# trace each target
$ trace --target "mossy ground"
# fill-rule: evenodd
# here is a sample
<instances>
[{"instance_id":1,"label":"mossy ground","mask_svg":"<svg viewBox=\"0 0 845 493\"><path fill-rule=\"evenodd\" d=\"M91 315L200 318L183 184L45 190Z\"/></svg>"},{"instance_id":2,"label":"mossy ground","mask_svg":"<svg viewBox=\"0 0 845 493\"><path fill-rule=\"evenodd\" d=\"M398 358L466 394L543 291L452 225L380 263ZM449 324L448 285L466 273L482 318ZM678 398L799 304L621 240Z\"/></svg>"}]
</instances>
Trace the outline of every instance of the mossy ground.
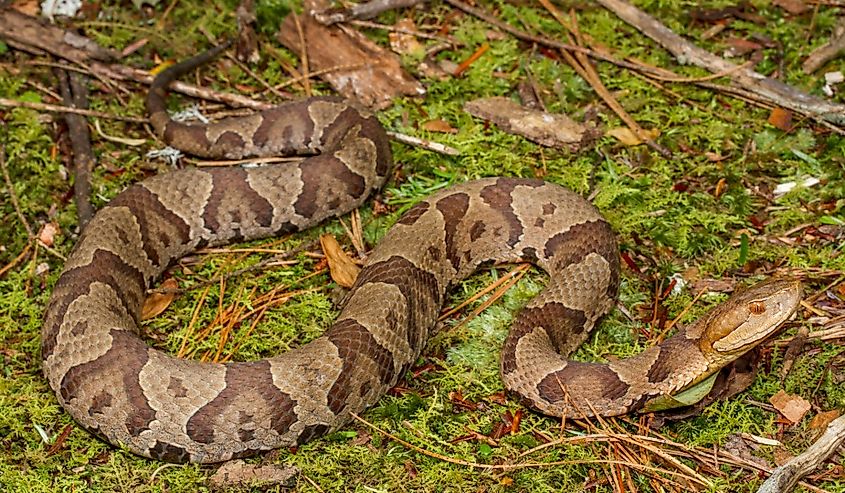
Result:
<instances>
[{"instance_id":1,"label":"mossy ground","mask_svg":"<svg viewBox=\"0 0 845 493\"><path fill-rule=\"evenodd\" d=\"M379 115L386 128L450 144L463 153L452 158L394 143L399 178L384 189L383 200L393 211L376 217L363 209L365 238L372 246L407 207L434 190L469 179L487 176L538 176L593 196L618 233L622 247L644 273L625 271L619 300L637 317L653 303L656 281L695 267L700 278L744 278L743 269L793 268L809 275L811 293L836 279L819 273L845 272L842 244L819 236L792 244L774 240L803 224L811 228L845 222L845 139L809 121L799 119L795 129L785 133L767 123L768 110L688 84L667 84L683 101L623 69L602 62L596 66L605 84L640 124L661 130L658 142L675 153L669 161L645 147L626 147L605 136L594 149L576 153L545 149L475 120L462 110L462 103L481 96L508 95L531 72L550 111L582 117L587 105L599 105L599 121L606 129L623 125L566 63L509 37L486 39L490 26L470 16L450 17L451 34L465 45L437 55L460 63L486 41L491 47L462 77L426 81L426 97L400 100ZM62 447L50 456L39 429L52 441L73 421L61 410L40 372L39 333L43 308L63 262L42 249L0 278L0 491L205 491L216 467L192 465L167 467L110 447L74 425ZM481 440L453 440L471 433L488 434L505 413L521 409L516 401L498 404L491 397L503 390L498 374L498 351L512 316L543 284L542 276L533 272L477 318L451 332L458 319L448 321L426 350L420 364L434 363L430 370L402 381L407 390L385 397L362 417L376 426L434 453L484 464L512 462L544 437L572 436L583 431L526 410L518 433L502 437L494 447ZM602 478L612 469L601 464L527 468L503 473L473 469L417 453L355 422L342 431L293 450L283 450L252 460L292 464L301 468L295 491L581 491L591 478ZM739 432L779 437L794 454L809 445L808 418L793 427L780 426L776 415L748 402L764 402L780 388L810 400L820 410L843 408L840 346L812 341L785 383L778 376L784 352L777 348L748 391L727 402L713 403L699 416L660 429L661 434L692 446L714 447ZM54 136L62 125L57 116L15 108L4 112L4 142L11 179L25 217L36 230L48 220L60 225L54 250L67 254L78 235L65 158L55 150ZM272 354L308 341L329 325L334 315L329 277L297 281L314 270L316 260L302 255L296 265L229 279L221 298L220 284L212 284L195 327L205 327L214 317L217 304L249 303L252 290L263 294L279 284L297 288L324 287L271 311L233 355L239 361ZM236 2L183 0L157 25L166 5L160 4L147 17L127 4L101 3L99 20L77 24L100 45L120 49L144 36L150 42L125 62L151 69L153 52L180 60L208 46L200 28L219 36L233 33ZM757 70L768 74L783 66L782 80L819 94L823 78L803 75L799 63L830 36L838 10L826 6L792 18L763 0L750 2L766 23L734 20L727 31L700 45L721 54L729 37L764 35L780 43L782 50L767 49ZM575 6L582 31L620 53L691 76L707 75L699 69L678 66L664 51L608 12L591 3L563 2L561 7ZM100 206L128 184L155 172L143 154L157 143L131 148L93 135L99 165L93 178L95 206ZM54 85L49 71L24 63L32 58L0 44L0 97L38 101L50 99L40 87ZM628 355L645 347L650 326L615 312L576 357L588 359ZM180 348L187 324L203 290L193 288L143 328L153 344L174 352ZM730 2L638 1L639 6L695 40L708 26L690 21L690 8L727 6ZM483 2L505 21L563 38L561 28L544 10L516 2ZM29 239L5 189L0 194L0 267L23 251ZM204 255L189 270L175 269L183 288L259 260L263 255ZM126 86L132 91L107 94L94 90L91 108L122 115L143 115L143 87ZM530 455L535 462L618 458L612 447L596 444L555 446ZM272 35L291 6L286 0L257 1L261 41L295 64L296 57L277 46ZM723 465L721 476L701 471L713 481L712 491L755 491L759 476ZM383 14L377 21L389 24L408 14L421 26L441 23L453 10L440 2L409 12ZM260 86L235 67L219 64L205 68L226 91ZM821 179L820 185L794 191L769 203L753 191L809 176ZM457 304L504 273L502 268L482 272L455 289L450 303ZM276 58L266 55L254 69L269 82L281 82L287 75ZM100 120L104 134L147 138L141 125ZM338 220L274 246L286 250L326 230L344 236ZM663 301L671 318L690 303L694 294L687 289ZM188 341L188 354L197 357L217 347L219 331L198 342ZM633 478L625 484L643 491L666 491L645 475L623 468ZM430 119L448 120L458 133L435 135L419 128ZM845 491L841 469L814 483L830 491ZM481 406L473 411L459 410L449 396L452 391ZM715 295L699 301L685 319L691 319L721 299ZM597 482L589 491L612 491L612 483ZM387 34L375 31L368 34L384 45ZM249 321L235 328L235 340L248 329ZM414 72L416 61L408 56L406 67ZM771 459L773 451L764 448L759 454ZM752 215L766 223L755 229Z\"/></svg>"}]
</instances>

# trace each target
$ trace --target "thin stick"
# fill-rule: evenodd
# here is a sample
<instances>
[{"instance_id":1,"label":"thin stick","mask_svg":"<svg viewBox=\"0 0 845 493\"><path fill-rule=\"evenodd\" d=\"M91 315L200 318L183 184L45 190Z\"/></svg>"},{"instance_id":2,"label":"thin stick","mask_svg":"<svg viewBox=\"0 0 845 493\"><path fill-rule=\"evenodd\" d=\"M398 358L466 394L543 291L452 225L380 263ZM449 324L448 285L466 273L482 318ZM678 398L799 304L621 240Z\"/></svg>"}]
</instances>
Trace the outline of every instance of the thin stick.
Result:
<instances>
[{"instance_id":1,"label":"thin stick","mask_svg":"<svg viewBox=\"0 0 845 493\"><path fill-rule=\"evenodd\" d=\"M754 94L756 98L790 109L803 115L819 118L833 124L841 125L845 123L845 105L835 103L813 96L785 83L756 72L749 68L737 69L736 65L697 46L672 31L656 19L623 0L597 0L601 5L662 46L678 59L701 67L715 73L724 73L729 71L733 83Z\"/></svg>"},{"instance_id":2,"label":"thin stick","mask_svg":"<svg viewBox=\"0 0 845 493\"><path fill-rule=\"evenodd\" d=\"M444 312L439 316L438 321L442 321L461 310L467 305L472 303L481 297L496 289L503 284L516 276L521 276L530 268L530 264L521 264L508 272L493 283L458 305Z\"/></svg>"},{"instance_id":3,"label":"thin stick","mask_svg":"<svg viewBox=\"0 0 845 493\"><path fill-rule=\"evenodd\" d=\"M785 493L791 491L800 479L815 469L836 451L839 446L845 441L845 416L841 416L829 423L824 434L805 451L774 470L771 475L759 489L757 493Z\"/></svg>"},{"instance_id":4,"label":"thin stick","mask_svg":"<svg viewBox=\"0 0 845 493\"><path fill-rule=\"evenodd\" d=\"M94 165L94 159L91 147L91 139L87 121L83 116L73 113L65 113L64 118L67 123L73 161L74 185L74 196L77 209L78 222L80 227L84 227L93 216L94 211L90 198L92 192L91 175ZM62 98L66 106L74 108L87 109L88 99L87 77L79 73L57 70Z\"/></svg>"},{"instance_id":5,"label":"thin stick","mask_svg":"<svg viewBox=\"0 0 845 493\"><path fill-rule=\"evenodd\" d=\"M11 201L18 217L30 239L35 237L34 233L21 209L14 187L9 174L6 162L6 155L5 151L6 147L5 143L0 146L0 165ZM2 123L4 133L4 137L8 138L7 129L5 123Z\"/></svg>"},{"instance_id":6,"label":"thin stick","mask_svg":"<svg viewBox=\"0 0 845 493\"><path fill-rule=\"evenodd\" d=\"M420 38L434 40L449 44L453 46L462 46L462 43L449 37L445 37L436 35L428 34L420 31L382 24L370 21L362 20L351 20L347 23L361 27L385 30L414 36Z\"/></svg>"},{"instance_id":7,"label":"thin stick","mask_svg":"<svg viewBox=\"0 0 845 493\"><path fill-rule=\"evenodd\" d=\"M456 156L460 155L460 151L447 145L396 132L388 131L387 133L389 137L399 142L418 147L431 151L451 156Z\"/></svg>"},{"instance_id":8,"label":"thin stick","mask_svg":"<svg viewBox=\"0 0 845 493\"><path fill-rule=\"evenodd\" d=\"M32 242L28 242L25 246L21 253L16 256L13 260L1 268L0 269L0 278L2 278L6 273L17 265L27 257L32 246Z\"/></svg>"},{"instance_id":9,"label":"thin stick","mask_svg":"<svg viewBox=\"0 0 845 493\"><path fill-rule=\"evenodd\" d=\"M132 117L127 117L93 110L69 107L44 103L40 103L24 101L20 101L4 98L0 98L0 106L14 108L25 108L48 112L65 113L69 113L92 117L137 123L146 123L148 118Z\"/></svg>"},{"instance_id":10,"label":"thin stick","mask_svg":"<svg viewBox=\"0 0 845 493\"><path fill-rule=\"evenodd\" d=\"M310 81L310 75L309 62L306 44L305 41L303 29L300 20L300 16L296 15L293 17L297 31L298 36L301 49L300 59L302 64L302 70L303 84L305 93L309 98L312 94L312 91Z\"/></svg>"},{"instance_id":11,"label":"thin stick","mask_svg":"<svg viewBox=\"0 0 845 493\"><path fill-rule=\"evenodd\" d=\"M480 469L491 470L504 470L508 471L529 468L551 467L571 465L594 464L614 464L625 465L634 469L656 473L665 473L692 481L697 483L697 479L674 471L664 470L640 464L617 460L595 459L572 460L566 461L555 461L546 463L538 462L514 464L485 464L467 461L432 452L410 443L370 423L354 413L349 413L353 418L373 430L410 449L427 456L433 458L454 464Z\"/></svg>"}]
</instances>

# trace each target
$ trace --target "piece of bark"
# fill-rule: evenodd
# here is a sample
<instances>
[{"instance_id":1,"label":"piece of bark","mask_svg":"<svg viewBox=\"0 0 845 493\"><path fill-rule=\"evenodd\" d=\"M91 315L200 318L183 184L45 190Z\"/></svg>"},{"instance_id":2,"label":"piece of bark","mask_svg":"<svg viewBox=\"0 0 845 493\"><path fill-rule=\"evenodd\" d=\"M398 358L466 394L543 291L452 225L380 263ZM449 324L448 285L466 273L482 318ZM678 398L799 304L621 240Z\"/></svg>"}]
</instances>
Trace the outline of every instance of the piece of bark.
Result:
<instances>
[{"instance_id":1,"label":"piece of bark","mask_svg":"<svg viewBox=\"0 0 845 493\"><path fill-rule=\"evenodd\" d=\"M771 475L757 491L757 493L785 493L791 491L801 478L807 475L819 466L829 457L845 442L845 415L832 421L821 438L811 445L807 450L773 471Z\"/></svg>"},{"instance_id":2,"label":"piece of bark","mask_svg":"<svg viewBox=\"0 0 845 493\"><path fill-rule=\"evenodd\" d=\"M505 97L493 97L477 99L466 103L463 108L472 115L492 122L506 132L522 136L532 141L548 147L565 148L576 150L583 148L598 137L596 131L576 122L565 115L548 113L543 111L526 108Z\"/></svg>"},{"instance_id":3,"label":"piece of bark","mask_svg":"<svg viewBox=\"0 0 845 493\"><path fill-rule=\"evenodd\" d=\"M97 45L93 40L73 32L50 24L43 20L23 14L9 7L0 7L0 38L5 40L14 46L19 46L32 52L45 51L62 58L80 63L86 63L92 60L97 60L105 62L112 61L119 57L117 53Z\"/></svg>"},{"instance_id":4,"label":"piece of bark","mask_svg":"<svg viewBox=\"0 0 845 493\"><path fill-rule=\"evenodd\" d=\"M596 0L603 6L668 50L682 64L692 64L731 78L733 84L752 93L758 98L770 104L787 108L804 115L820 118L834 124L845 124L845 105L835 103L810 95L780 81L768 77L746 67L738 66L695 45L671 30L654 18L623 0Z\"/></svg>"},{"instance_id":5,"label":"piece of bark","mask_svg":"<svg viewBox=\"0 0 845 493\"><path fill-rule=\"evenodd\" d=\"M74 179L74 195L77 208L78 221L80 228L84 227L93 216L94 210L90 200L92 192L91 175L95 162L91 146L90 133L86 118L80 114L70 113L65 113L64 118L68 128L68 133L71 144ZM65 105L76 108L88 109L88 96L87 77L79 73L73 72L69 74L63 70L58 70L60 91Z\"/></svg>"},{"instance_id":6,"label":"piece of bark","mask_svg":"<svg viewBox=\"0 0 845 493\"><path fill-rule=\"evenodd\" d=\"M336 26L324 26L307 13L298 16L304 38L310 71L327 71L319 76L331 85L334 90L349 99L355 99L367 107L381 109L388 107L396 97L425 94L423 86L403 69L398 56L372 42L359 32ZM285 18L277 37L284 46L296 53L302 53L299 35L294 18L297 14L290 14ZM306 0L305 12L315 11L327 6L324 2L316 0Z\"/></svg>"}]
</instances>

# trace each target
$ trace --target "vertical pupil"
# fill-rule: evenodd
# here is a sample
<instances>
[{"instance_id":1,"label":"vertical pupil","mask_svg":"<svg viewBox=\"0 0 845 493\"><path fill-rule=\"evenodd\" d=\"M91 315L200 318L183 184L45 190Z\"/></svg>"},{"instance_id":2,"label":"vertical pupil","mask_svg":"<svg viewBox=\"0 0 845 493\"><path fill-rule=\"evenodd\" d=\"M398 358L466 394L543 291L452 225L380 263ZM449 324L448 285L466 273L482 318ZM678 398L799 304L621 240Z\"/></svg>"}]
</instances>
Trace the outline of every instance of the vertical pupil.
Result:
<instances>
[{"instance_id":1,"label":"vertical pupil","mask_svg":"<svg viewBox=\"0 0 845 493\"><path fill-rule=\"evenodd\" d=\"M754 314L761 314L765 312L765 307L763 303L759 302L752 302L749 307L751 312Z\"/></svg>"}]
</instances>

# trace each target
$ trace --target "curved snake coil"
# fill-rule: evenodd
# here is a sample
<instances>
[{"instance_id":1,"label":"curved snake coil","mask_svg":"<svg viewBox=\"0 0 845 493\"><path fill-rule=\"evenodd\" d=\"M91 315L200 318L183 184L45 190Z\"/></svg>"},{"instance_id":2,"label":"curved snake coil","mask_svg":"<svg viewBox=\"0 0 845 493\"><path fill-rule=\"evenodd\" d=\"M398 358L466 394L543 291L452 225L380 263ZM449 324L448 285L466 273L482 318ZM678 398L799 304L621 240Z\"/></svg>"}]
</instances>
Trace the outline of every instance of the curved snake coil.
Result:
<instances>
[{"instance_id":1,"label":"curved snake coil","mask_svg":"<svg viewBox=\"0 0 845 493\"><path fill-rule=\"evenodd\" d=\"M100 210L84 230L56 284L45 316L42 347L45 374L63 407L87 429L138 454L168 461L216 462L301 443L341 427L381 397L415 361L425 345L449 287L474 272L481 263L529 260L549 273L550 283L518 316L502 349L501 370L506 387L536 409L552 415L620 414L636 408L654 396L673 392L702 378L770 333L796 309L801 290L796 281L773 281L751 289L721 305L680 334L634 357L607 365L569 362L563 357L584 341L598 319L613 305L619 281L619 260L614 234L596 208L576 194L544 181L513 178L491 178L468 182L432 196L409 209L371 253L335 323L321 337L293 351L259 361L219 364L177 359L147 346L138 335L138 316L148 287L172 263L195 248L301 230L356 208L386 181L392 167L388 139L378 122L337 99L317 98L209 125L187 125L171 121L163 105L167 83L217 54L213 51L169 68L156 79L147 101L152 123L165 141L197 155L232 158L266 155L311 154L305 161L254 168L185 169L150 178L128 188Z\"/></svg>"}]
</instances>

